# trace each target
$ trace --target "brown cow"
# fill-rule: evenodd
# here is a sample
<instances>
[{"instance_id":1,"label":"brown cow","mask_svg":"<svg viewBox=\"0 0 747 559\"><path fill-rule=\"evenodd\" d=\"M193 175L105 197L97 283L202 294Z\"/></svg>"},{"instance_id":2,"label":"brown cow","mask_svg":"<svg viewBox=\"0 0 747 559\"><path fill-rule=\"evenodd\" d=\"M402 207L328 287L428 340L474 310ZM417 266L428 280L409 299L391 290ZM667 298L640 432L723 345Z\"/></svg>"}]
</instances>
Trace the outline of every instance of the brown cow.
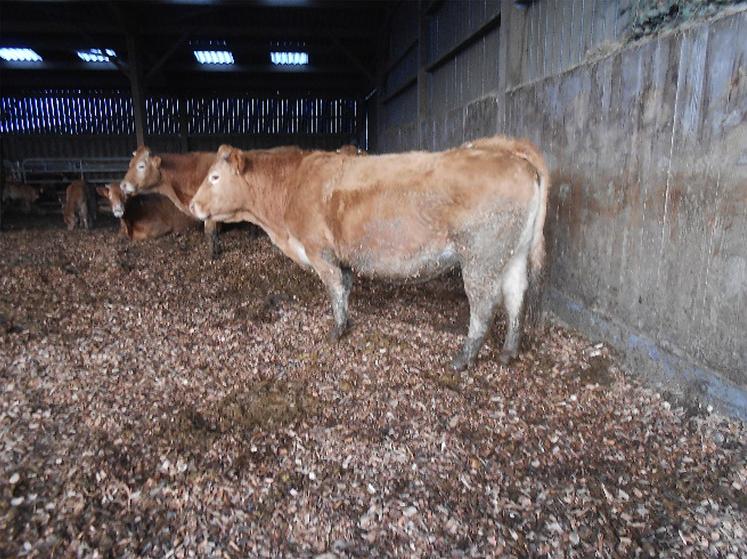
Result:
<instances>
[{"instance_id":1,"label":"brown cow","mask_svg":"<svg viewBox=\"0 0 747 559\"><path fill-rule=\"evenodd\" d=\"M85 181L81 180L75 180L66 188L65 195L65 200L63 208L63 217L69 231L79 226L83 226L86 230L91 228L91 218L88 207L88 193Z\"/></svg>"},{"instance_id":2,"label":"brown cow","mask_svg":"<svg viewBox=\"0 0 747 559\"><path fill-rule=\"evenodd\" d=\"M196 227L199 222L194 216L184 214L165 196L158 194L149 194L128 198L117 184L112 184L102 187L98 187L96 191L110 202L113 215L120 219L121 232L134 241L155 238L177 232L183 232Z\"/></svg>"},{"instance_id":3,"label":"brown cow","mask_svg":"<svg viewBox=\"0 0 747 559\"><path fill-rule=\"evenodd\" d=\"M397 279L427 279L459 265L470 306L469 334L461 351L453 361L453 368L460 371L474 363L498 302L503 301L510 322L500 360L505 364L518 354L524 296L531 276L533 280L542 268L544 257L543 227L549 176L541 155L531 143L498 137L439 153L415 152L364 157L350 157L332 153L246 152L227 146L220 147L215 161L190 206L197 218L225 221L250 221L262 227L285 254L305 268L314 269L330 293L335 321L331 338L338 339L347 327L351 271Z\"/></svg>"},{"instance_id":4,"label":"brown cow","mask_svg":"<svg viewBox=\"0 0 747 559\"><path fill-rule=\"evenodd\" d=\"M2 192L2 202L18 203L21 207L24 213L30 213L33 203L37 201L42 191L37 187L25 184L13 182L8 182L5 186Z\"/></svg>"},{"instance_id":5,"label":"brown cow","mask_svg":"<svg viewBox=\"0 0 747 559\"><path fill-rule=\"evenodd\" d=\"M155 156L147 146L141 146L134 152L127 172L121 184L122 190L130 196L145 193L157 193L165 196L180 210L187 215L191 216L188 206L193 196L199 187L215 157L215 153L205 152L192 152L184 154L165 153ZM205 234L211 237L211 253L214 258L220 252L217 223L213 220L206 220L204 226Z\"/></svg>"}]
</instances>

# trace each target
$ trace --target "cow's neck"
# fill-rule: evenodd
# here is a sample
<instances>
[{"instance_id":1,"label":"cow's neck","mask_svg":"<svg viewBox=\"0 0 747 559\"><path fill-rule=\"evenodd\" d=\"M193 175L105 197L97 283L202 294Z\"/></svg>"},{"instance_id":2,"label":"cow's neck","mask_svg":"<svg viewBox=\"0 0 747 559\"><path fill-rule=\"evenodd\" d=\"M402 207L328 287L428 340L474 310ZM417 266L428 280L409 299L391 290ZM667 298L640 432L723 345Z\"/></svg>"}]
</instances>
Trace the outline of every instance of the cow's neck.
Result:
<instances>
[{"instance_id":1,"label":"cow's neck","mask_svg":"<svg viewBox=\"0 0 747 559\"><path fill-rule=\"evenodd\" d=\"M161 181L155 190L167 197L179 208L185 213L189 213L188 207L191 200L199 188L215 158L215 154L204 152L194 152L187 154L162 154L161 159Z\"/></svg>"},{"instance_id":2,"label":"cow's neck","mask_svg":"<svg viewBox=\"0 0 747 559\"><path fill-rule=\"evenodd\" d=\"M302 157L300 152L296 154L273 154L272 159L277 158L273 165L264 165L261 172L252 172L244 176L247 184L245 211L254 217L251 221L263 228L275 242L288 236L285 215L295 174Z\"/></svg>"},{"instance_id":3,"label":"cow's neck","mask_svg":"<svg viewBox=\"0 0 747 559\"><path fill-rule=\"evenodd\" d=\"M270 177L261 177L266 180L254 181L249 190L249 196L248 213L254 217L253 221L272 236L277 238L286 236L286 227L284 221L284 215L287 204L287 191L284 184L273 184Z\"/></svg>"}]
</instances>

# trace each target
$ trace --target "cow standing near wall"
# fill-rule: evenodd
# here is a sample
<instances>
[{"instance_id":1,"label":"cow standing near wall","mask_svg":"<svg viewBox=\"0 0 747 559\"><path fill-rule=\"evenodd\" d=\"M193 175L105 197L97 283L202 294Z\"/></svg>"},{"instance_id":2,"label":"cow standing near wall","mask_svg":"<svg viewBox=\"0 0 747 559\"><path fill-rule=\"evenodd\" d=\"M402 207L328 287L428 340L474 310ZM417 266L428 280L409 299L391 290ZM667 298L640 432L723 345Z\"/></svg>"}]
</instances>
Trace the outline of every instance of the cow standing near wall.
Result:
<instances>
[{"instance_id":1,"label":"cow standing near wall","mask_svg":"<svg viewBox=\"0 0 747 559\"><path fill-rule=\"evenodd\" d=\"M134 241L156 238L169 234L184 232L197 227L199 222L194 216L184 214L165 196L158 194L148 194L132 197L127 197L118 184L112 184L102 187L97 187L97 193L109 201L114 216L120 219L120 230L123 235Z\"/></svg>"},{"instance_id":2,"label":"cow standing near wall","mask_svg":"<svg viewBox=\"0 0 747 559\"><path fill-rule=\"evenodd\" d=\"M525 292L530 281L539 276L544 261L544 224L549 176L543 158L531 143L498 136L440 153L418 152L362 157L325 152L245 151L222 145L190 207L197 218L224 221L249 221L263 228L276 246L297 263L318 273L331 298L335 323L330 336L337 341L348 327L348 297L352 282L352 271L388 278L426 280L459 265L470 306L469 335L452 365L456 371L473 365L491 322L496 305L502 301L508 316L508 329L500 361L507 363L518 354Z\"/></svg>"},{"instance_id":3,"label":"cow standing near wall","mask_svg":"<svg viewBox=\"0 0 747 559\"><path fill-rule=\"evenodd\" d=\"M192 152L184 154L165 153L155 156L147 146L141 146L134 152L127 172L121 184L122 190L128 195L132 196L144 193L158 193L168 198L183 213L192 217L189 207L192 198L202 182L215 157L215 153L205 152ZM218 233L218 224L215 220L207 219L204 224L204 232L210 239L211 256L217 257L220 252Z\"/></svg>"}]
</instances>

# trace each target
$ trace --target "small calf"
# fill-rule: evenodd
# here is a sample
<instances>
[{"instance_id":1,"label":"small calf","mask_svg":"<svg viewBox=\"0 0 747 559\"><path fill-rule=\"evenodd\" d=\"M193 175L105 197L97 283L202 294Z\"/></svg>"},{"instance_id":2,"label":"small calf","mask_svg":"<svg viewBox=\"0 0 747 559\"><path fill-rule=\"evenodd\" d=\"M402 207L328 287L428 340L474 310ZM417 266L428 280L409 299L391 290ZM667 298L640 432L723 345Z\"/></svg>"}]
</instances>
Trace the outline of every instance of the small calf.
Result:
<instances>
[{"instance_id":1,"label":"small calf","mask_svg":"<svg viewBox=\"0 0 747 559\"><path fill-rule=\"evenodd\" d=\"M65 201L63 207L63 217L69 231L72 230L77 226L81 226L86 229L91 229L91 216L88 207L88 196L86 183L82 180L75 180L66 188L65 195Z\"/></svg>"}]
</instances>

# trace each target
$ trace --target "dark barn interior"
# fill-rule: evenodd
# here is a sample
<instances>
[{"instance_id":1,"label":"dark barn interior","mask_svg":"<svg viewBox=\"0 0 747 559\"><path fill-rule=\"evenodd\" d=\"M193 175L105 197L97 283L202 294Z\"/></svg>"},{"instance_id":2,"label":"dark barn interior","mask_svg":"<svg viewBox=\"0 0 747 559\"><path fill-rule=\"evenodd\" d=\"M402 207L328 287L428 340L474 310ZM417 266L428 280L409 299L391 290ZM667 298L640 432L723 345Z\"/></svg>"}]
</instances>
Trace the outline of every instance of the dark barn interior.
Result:
<instances>
[{"instance_id":1,"label":"dark barn interior","mask_svg":"<svg viewBox=\"0 0 747 559\"><path fill-rule=\"evenodd\" d=\"M44 59L40 61L1 61L3 96L3 160L14 162L39 158L76 160L88 180L100 183L113 178L134 147L145 142L158 151L214 150L223 142L246 148L291 144L331 150L349 142L362 145L367 141L366 98L375 87L377 38L391 5L384 2L339 2L266 2L246 3L194 2L38 2L3 2L2 31L4 44L32 46ZM195 59L194 50L226 49L236 57L233 64L201 64ZM309 64L272 64L270 52L307 52ZM117 54L108 61L84 61L75 52L88 49L111 50ZM30 162L26 164L32 173L44 162Z\"/></svg>"},{"instance_id":2,"label":"dark barn interior","mask_svg":"<svg viewBox=\"0 0 747 559\"><path fill-rule=\"evenodd\" d=\"M307 0L1 1L0 13L0 557L746 557L747 553L747 25L746 0ZM193 190L134 194L125 189L138 146L148 145L151 157L215 157L221 144L250 151L297 145L306 158L322 150L375 174L369 189L385 188L388 155L417 151L463 154L494 134L526 139L537 145L549 170L543 271L529 279L535 295L516 358L502 363L512 323L499 308L473 366L461 373L451 366L474 322L463 263L428 283L392 283L351 269L350 326L338 341L335 297L324 280L298 239L283 240L262 220L221 225L214 234L194 216L195 187L209 180L203 168ZM415 218L439 234L426 210ZM398 226L392 238L407 239L407 228Z\"/></svg>"}]
</instances>

